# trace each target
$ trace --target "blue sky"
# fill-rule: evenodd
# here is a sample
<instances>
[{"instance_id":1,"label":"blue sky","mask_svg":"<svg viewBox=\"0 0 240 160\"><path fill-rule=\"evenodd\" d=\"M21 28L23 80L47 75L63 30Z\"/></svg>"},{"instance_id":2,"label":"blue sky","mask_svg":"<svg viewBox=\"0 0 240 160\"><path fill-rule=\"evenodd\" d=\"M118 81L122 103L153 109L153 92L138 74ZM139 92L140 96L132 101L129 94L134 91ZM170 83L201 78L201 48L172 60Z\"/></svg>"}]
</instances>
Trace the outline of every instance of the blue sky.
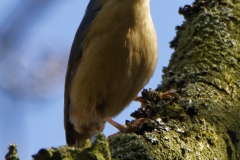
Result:
<instances>
[{"instance_id":1,"label":"blue sky","mask_svg":"<svg viewBox=\"0 0 240 160\"><path fill-rule=\"evenodd\" d=\"M64 68L61 75L56 83L52 84L56 86L54 90L48 94L41 88L39 88L37 94L45 100L34 99L22 100L21 99L13 100L10 95L0 87L0 144L0 157L4 157L7 152L7 148L10 143L18 143L18 151L20 158L25 160L32 159L30 155L37 153L40 148L57 147L65 144L65 138L63 124L63 91L66 66L61 66ZM72 0L70 1L60 1L54 5L51 5L44 13L39 16L37 21L31 25L25 34L27 35L25 39L22 39L22 45L19 50L19 54L33 53L39 48L43 46L53 46L55 52L68 55L75 33L82 18L89 0ZM151 13L158 37L159 55L159 61L154 75L148 84L145 88L156 88L159 83L161 83L162 69L163 66L167 66L173 50L169 48L169 43L175 36L175 25L181 25L184 19L178 13L178 8L187 4L191 4L193 0L171 0L165 1L155 0L151 0ZM119 123L124 124L126 119L131 120L130 114L140 106L138 102L133 102L120 114L113 119ZM0 5L0 25L3 19L7 14L9 9L14 6L16 1L1 0ZM24 65L33 66L37 64L37 61L34 54L28 54L22 60ZM104 130L105 136L118 132L115 128L107 124ZM62 53L63 48L67 48L67 52ZM2 68L0 68L0 83L2 74L1 75Z\"/></svg>"}]
</instances>

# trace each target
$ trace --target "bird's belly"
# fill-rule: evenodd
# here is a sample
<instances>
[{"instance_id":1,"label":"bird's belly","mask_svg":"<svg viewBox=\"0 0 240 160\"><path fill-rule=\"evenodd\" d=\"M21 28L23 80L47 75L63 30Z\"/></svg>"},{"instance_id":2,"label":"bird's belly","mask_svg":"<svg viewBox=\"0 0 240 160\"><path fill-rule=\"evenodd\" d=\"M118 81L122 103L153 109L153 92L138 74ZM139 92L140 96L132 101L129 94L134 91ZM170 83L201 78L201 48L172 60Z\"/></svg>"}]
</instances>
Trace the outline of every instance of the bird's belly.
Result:
<instances>
[{"instance_id":1,"label":"bird's belly","mask_svg":"<svg viewBox=\"0 0 240 160\"><path fill-rule=\"evenodd\" d=\"M74 116L78 121L84 121L91 120L91 117L96 117L103 118L107 116L112 117L118 114L136 97L138 93L149 80L153 73L157 62L157 48L155 43L146 43L149 42L156 41L155 36L147 35L144 37L137 31L133 31L129 29L118 31L114 30L110 30L102 34L98 34L85 44L82 57L71 84L70 94L71 108L70 117L74 120Z\"/></svg>"},{"instance_id":2,"label":"bird's belly","mask_svg":"<svg viewBox=\"0 0 240 160\"><path fill-rule=\"evenodd\" d=\"M75 115L79 118L86 119L89 117L95 117L95 116L103 118L107 116L111 117L115 116L121 112L131 101L137 95L139 90L146 84L151 75L146 70L145 72L146 62L136 62L137 57L132 56L131 58L129 54L124 55L124 58L118 55L102 58L100 54L98 54L91 60L89 56L85 58L83 55L82 61L79 66L77 70L76 74L72 82L72 86L70 96L71 94L71 104L72 110L76 110L79 115ZM125 54L122 51L121 54Z\"/></svg>"}]
</instances>

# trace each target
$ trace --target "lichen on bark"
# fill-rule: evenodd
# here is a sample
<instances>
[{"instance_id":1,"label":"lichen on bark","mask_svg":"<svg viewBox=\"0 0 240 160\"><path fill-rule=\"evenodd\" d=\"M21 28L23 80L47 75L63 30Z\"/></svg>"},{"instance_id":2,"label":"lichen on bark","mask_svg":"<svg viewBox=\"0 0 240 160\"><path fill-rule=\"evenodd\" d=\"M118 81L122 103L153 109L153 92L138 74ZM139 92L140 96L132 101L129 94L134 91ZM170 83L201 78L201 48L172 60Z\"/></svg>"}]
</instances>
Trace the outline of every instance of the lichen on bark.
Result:
<instances>
[{"instance_id":1,"label":"lichen on bark","mask_svg":"<svg viewBox=\"0 0 240 160\"><path fill-rule=\"evenodd\" d=\"M240 155L238 134L240 130L240 126L238 120L240 116L240 51L240 13L239 15L240 6L239 1L231 1L217 0L213 1L203 0L197 0L191 6L187 5L179 9L179 13L184 15L186 21L180 26L177 26L177 35L169 45L176 50L172 55L169 65L163 69L162 84L158 85L157 92L163 92L173 89L182 97L180 102L173 102L161 107L162 110L151 117L155 122L159 118L167 118L168 122L163 124L170 129L160 131L160 133L156 132L150 132L158 139L158 143L154 145L145 138L140 138L138 140L146 146L144 152L137 152L149 155L150 159L224 159L239 159ZM131 148L124 149L124 144L128 142L128 136L120 134L117 138L127 137L118 142L110 140L112 155L121 159L129 159L127 158L121 158L124 153L128 152ZM151 107L156 107L162 102L159 102ZM114 150L122 150L117 155ZM139 136L144 137L144 135Z\"/></svg>"},{"instance_id":2,"label":"lichen on bark","mask_svg":"<svg viewBox=\"0 0 240 160\"><path fill-rule=\"evenodd\" d=\"M5 160L19 160L19 158L17 152L17 144L10 144L8 148L9 151L8 152L5 156Z\"/></svg>"},{"instance_id":3,"label":"lichen on bark","mask_svg":"<svg viewBox=\"0 0 240 160\"><path fill-rule=\"evenodd\" d=\"M237 146L238 138L233 139L229 134L228 130L234 130L236 133L240 131L240 126L237 120L240 115L240 106L239 102L240 98L240 63L240 38L239 33L240 23L239 10L240 6L238 2L230 1L197 1L191 6L187 6L179 11L184 15L186 20L182 26L177 27L177 36L170 44L175 50L172 56L168 67L164 69L163 81L158 90L167 90L174 87L183 99L196 103L195 105L199 107L201 112L200 115L195 117L197 124L192 117L190 120L192 124L189 126L194 126L195 133L202 134L210 144L208 152L198 151L206 154L206 158L231 159L238 159L240 156L240 152ZM201 123L197 122L200 120L205 122L205 130L201 130ZM212 141L215 144L211 147ZM206 147L207 145L202 145Z\"/></svg>"},{"instance_id":4,"label":"lichen on bark","mask_svg":"<svg viewBox=\"0 0 240 160\"><path fill-rule=\"evenodd\" d=\"M53 148L41 149L37 154L33 155L34 160L109 160L111 159L110 154L109 146L107 141L102 133L99 133L96 137L95 141L91 144L91 142L89 140L85 142L84 146L80 148L77 148L68 146L64 146L56 148Z\"/></svg>"}]
</instances>

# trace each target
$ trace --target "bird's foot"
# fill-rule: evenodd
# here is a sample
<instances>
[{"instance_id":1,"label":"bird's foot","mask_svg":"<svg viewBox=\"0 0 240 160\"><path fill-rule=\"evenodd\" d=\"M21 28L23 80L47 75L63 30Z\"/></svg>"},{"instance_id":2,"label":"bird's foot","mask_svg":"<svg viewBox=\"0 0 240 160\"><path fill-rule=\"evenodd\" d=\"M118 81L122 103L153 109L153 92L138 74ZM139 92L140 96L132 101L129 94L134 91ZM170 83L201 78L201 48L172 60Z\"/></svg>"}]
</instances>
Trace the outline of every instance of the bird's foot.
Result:
<instances>
[{"instance_id":1,"label":"bird's foot","mask_svg":"<svg viewBox=\"0 0 240 160\"><path fill-rule=\"evenodd\" d=\"M162 92L158 93L158 94L161 99L170 99L177 98L179 102L181 98L180 97L177 93L172 91L167 91L169 92L160 93Z\"/></svg>"},{"instance_id":2,"label":"bird's foot","mask_svg":"<svg viewBox=\"0 0 240 160\"><path fill-rule=\"evenodd\" d=\"M105 120L109 123L115 127L120 131L116 133L109 136L107 137L109 138L119 133L134 133L138 131L140 125L147 121L152 121L151 119L147 118L141 118L133 120L132 121L127 123L126 125L122 125L116 122L110 118L108 117L106 117Z\"/></svg>"},{"instance_id":3,"label":"bird's foot","mask_svg":"<svg viewBox=\"0 0 240 160\"><path fill-rule=\"evenodd\" d=\"M149 118L140 118L138 119L133 120L130 122L128 122L127 127L128 127L127 132L128 133L134 133L139 131L139 126L145 122L148 121L153 121Z\"/></svg>"},{"instance_id":4,"label":"bird's foot","mask_svg":"<svg viewBox=\"0 0 240 160\"><path fill-rule=\"evenodd\" d=\"M181 98L180 97L176 92L172 91L167 91L169 92L163 92L165 93L159 92L155 92L160 99L168 99L173 100L171 99L177 98L179 102ZM139 108L145 108L147 106L148 102L148 100L147 100L143 97L137 97L133 100L136 101L137 101L141 103L141 107Z\"/></svg>"}]
</instances>

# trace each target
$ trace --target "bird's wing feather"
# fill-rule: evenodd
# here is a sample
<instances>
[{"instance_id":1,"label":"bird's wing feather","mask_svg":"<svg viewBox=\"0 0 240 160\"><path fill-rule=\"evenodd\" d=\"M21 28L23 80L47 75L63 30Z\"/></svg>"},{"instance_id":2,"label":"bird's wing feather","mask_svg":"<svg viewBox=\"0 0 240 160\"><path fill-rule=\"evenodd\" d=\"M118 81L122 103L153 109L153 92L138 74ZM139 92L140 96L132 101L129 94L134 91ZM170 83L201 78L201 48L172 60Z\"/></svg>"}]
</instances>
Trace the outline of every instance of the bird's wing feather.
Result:
<instances>
[{"instance_id":1,"label":"bird's wing feather","mask_svg":"<svg viewBox=\"0 0 240 160\"><path fill-rule=\"evenodd\" d=\"M74 145L75 143L75 133L74 128L69 119L69 111L71 103L70 101L69 94L71 82L75 74L75 72L80 62L82 55L83 50L82 45L83 47L83 42L86 36L91 23L94 19L96 16L98 11L102 9L102 5L99 1L101 0L90 0L90 1L87 7L85 14L75 35L75 36L70 53L67 70L65 80L64 104L64 124L66 135L66 141L68 145Z\"/></svg>"}]
</instances>

